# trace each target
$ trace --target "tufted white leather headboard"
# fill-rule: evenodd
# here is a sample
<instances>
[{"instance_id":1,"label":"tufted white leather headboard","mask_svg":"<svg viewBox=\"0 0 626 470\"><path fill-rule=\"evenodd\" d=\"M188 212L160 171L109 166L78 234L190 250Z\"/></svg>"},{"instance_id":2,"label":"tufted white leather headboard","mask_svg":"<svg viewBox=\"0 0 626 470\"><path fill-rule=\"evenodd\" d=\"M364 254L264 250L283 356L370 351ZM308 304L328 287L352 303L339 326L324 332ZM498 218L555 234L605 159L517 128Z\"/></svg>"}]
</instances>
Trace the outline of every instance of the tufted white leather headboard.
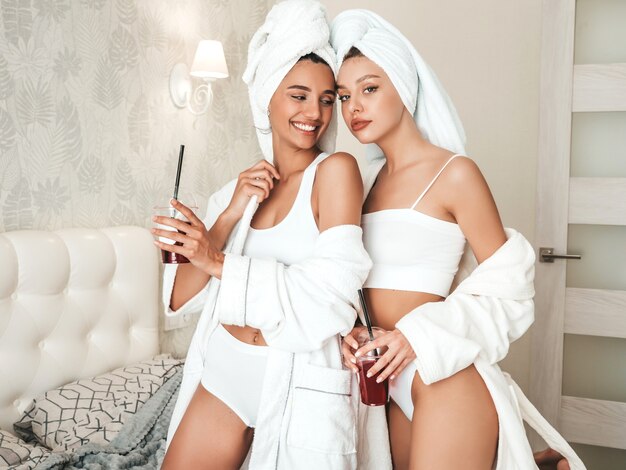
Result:
<instances>
[{"instance_id":1,"label":"tufted white leather headboard","mask_svg":"<svg viewBox=\"0 0 626 470\"><path fill-rule=\"evenodd\" d=\"M12 425L33 397L42 392L74 380L99 374L158 354L159 263L150 232L140 227L114 227L102 229L67 229L54 232L38 231L17 231L0 234L0 429L12 431Z\"/></svg>"}]
</instances>

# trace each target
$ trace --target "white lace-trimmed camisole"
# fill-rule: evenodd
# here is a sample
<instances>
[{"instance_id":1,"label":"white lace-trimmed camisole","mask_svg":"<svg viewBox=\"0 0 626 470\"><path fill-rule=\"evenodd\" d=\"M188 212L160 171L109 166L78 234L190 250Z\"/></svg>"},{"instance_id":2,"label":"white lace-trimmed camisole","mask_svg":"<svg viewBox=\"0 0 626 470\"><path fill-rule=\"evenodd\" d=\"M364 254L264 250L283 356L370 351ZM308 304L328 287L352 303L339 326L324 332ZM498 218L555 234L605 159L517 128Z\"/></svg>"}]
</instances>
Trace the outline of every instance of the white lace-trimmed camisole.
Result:
<instances>
[{"instance_id":1,"label":"white lace-trimmed camisole","mask_svg":"<svg viewBox=\"0 0 626 470\"><path fill-rule=\"evenodd\" d=\"M447 296L464 250L466 239L458 225L425 214L414 209L450 162L459 155L454 155L445 164L410 208L388 209L362 215L362 223L364 245L374 264L363 287L431 293L443 297Z\"/></svg>"}]
</instances>

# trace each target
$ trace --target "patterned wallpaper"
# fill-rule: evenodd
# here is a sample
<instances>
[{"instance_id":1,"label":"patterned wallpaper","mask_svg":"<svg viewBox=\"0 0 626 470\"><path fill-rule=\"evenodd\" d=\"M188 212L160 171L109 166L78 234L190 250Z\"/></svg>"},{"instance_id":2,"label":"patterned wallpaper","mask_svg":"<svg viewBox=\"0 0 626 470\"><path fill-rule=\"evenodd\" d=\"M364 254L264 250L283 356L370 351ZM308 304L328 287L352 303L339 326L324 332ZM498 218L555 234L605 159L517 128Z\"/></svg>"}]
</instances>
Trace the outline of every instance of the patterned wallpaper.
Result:
<instances>
[{"instance_id":1,"label":"patterned wallpaper","mask_svg":"<svg viewBox=\"0 0 626 470\"><path fill-rule=\"evenodd\" d=\"M241 81L250 37L263 20L274 0L0 0L0 231L132 224L149 227L152 205L173 191L179 144L187 145L180 189L194 192L203 215L208 195L261 156L252 125L245 84ZM172 66L181 61L190 66L199 39L222 40L231 77L214 83L214 101L207 115L195 116L174 106L169 95L168 80ZM162 350L184 355L194 326L162 334Z\"/></svg>"},{"instance_id":2,"label":"patterned wallpaper","mask_svg":"<svg viewBox=\"0 0 626 470\"><path fill-rule=\"evenodd\" d=\"M186 144L185 163L180 187L194 192L202 208L209 193L260 156L252 126L245 86L241 80L249 38L262 21L272 0L0 0L0 231L34 228L94 227L125 224L149 225L150 209L159 198L172 192L179 144ZM174 106L170 100L168 84L170 70L177 62L191 63L197 42L204 37L222 40L231 78L216 81L214 102L208 114L197 117Z\"/></svg>"}]
</instances>

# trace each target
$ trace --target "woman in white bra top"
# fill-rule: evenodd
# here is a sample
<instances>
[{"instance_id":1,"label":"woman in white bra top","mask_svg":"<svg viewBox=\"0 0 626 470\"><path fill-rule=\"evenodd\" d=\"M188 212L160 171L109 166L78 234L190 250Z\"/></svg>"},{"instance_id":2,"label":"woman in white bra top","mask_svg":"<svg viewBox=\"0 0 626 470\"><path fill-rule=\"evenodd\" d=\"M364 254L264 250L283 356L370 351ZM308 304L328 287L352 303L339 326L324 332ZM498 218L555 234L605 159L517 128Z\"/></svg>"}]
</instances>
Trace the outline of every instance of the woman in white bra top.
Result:
<instances>
[{"instance_id":1,"label":"woman in white bra top","mask_svg":"<svg viewBox=\"0 0 626 470\"><path fill-rule=\"evenodd\" d=\"M488 388L473 364L446 379L427 385L416 371L416 354L409 341L396 325L406 314L427 303L443 301L448 295L467 241L480 264L494 254L508 240L488 185L476 164L463 154L464 135L454 109L432 73L403 36L380 17L365 10L353 10L340 14L331 25L331 43L337 52L340 65L336 86L344 120L354 136L363 144L377 144L368 148L368 163L378 171L363 207L362 224L365 246L374 264L364 287L373 324L386 330L385 334L356 354L364 354L375 347L387 347L387 351L367 375L381 372L378 381L390 379L388 419L394 469L496 469L499 431L498 414ZM363 326L358 326L343 341L344 364L357 373L355 336ZM556 461L560 456L555 453L548 456ZM370 174L365 175L366 192Z\"/></svg>"}]
</instances>

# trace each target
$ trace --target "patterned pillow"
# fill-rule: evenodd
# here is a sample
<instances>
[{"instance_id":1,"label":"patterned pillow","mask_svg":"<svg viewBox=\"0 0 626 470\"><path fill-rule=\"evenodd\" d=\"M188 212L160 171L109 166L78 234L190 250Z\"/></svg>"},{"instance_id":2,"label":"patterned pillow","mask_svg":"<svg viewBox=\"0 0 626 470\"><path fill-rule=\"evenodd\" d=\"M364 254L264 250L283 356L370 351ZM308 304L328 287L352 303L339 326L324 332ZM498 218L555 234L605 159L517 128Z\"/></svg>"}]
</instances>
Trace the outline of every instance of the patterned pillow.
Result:
<instances>
[{"instance_id":1,"label":"patterned pillow","mask_svg":"<svg viewBox=\"0 0 626 470\"><path fill-rule=\"evenodd\" d=\"M37 464L49 455L50 451L38 443L34 443L30 444L23 441L21 439L6 431L0 430L0 468L4 468L9 467L16 470L25 470L34 468Z\"/></svg>"},{"instance_id":2,"label":"patterned pillow","mask_svg":"<svg viewBox=\"0 0 626 470\"><path fill-rule=\"evenodd\" d=\"M162 355L150 360L123 367L97 377L79 380L49 391L38 397L27 407L19 421L14 424L15 433L28 442L36 441L53 450L66 450L90 443L104 444L109 442L115 437L129 417L135 414L142 405L182 366L183 362L168 355Z\"/></svg>"}]
</instances>

